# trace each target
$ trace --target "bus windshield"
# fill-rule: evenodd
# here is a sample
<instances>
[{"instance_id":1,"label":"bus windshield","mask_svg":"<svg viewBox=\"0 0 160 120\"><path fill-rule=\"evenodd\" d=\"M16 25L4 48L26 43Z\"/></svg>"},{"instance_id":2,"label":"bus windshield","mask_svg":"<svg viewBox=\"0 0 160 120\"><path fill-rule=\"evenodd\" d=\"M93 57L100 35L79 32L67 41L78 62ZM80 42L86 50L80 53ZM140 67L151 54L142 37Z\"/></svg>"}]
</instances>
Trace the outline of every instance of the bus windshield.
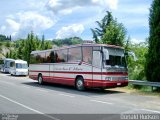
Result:
<instances>
[{"instance_id":1,"label":"bus windshield","mask_svg":"<svg viewBox=\"0 0 160 120\"><path fill-rule=\"evenodd\" d=\"M114 66L117 67L115 66L122 67L126 67L126 62L124 54L124 50L123 49L115 48L103 48L108 50L109 58L108 60L105 60L105 65L108 66Z\"/></svg>"},{"instance_id":2,"label":"bus windshield","mask_svg":"<svg viewBox=\"0 0 160 120\"><path fill-rule=\"evenodd\" d=\"M16 63L16 68L21 69L27 69L27 64L21 63Z\"/></svg>"}]
</instances>

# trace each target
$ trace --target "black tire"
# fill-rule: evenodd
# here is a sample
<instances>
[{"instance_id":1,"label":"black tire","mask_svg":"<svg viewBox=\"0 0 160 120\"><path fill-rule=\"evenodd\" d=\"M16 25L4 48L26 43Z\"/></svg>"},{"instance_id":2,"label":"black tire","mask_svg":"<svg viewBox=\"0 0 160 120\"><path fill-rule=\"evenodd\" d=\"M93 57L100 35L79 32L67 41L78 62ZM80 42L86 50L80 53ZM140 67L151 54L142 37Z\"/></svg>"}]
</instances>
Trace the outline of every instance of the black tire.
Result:
<instances>
[{"instance_id":1,"label":"black tire","mask_svg":"<svg viewBox=\"0 0 160 120\"><path fill-rule=\"evenodd\" d=\"M41 86L44 82L43 81L43 78L41 74L39 74L38 77L38 82Z\"/></svg>"},{"instance_id":2,"label":"black tire","mask_svg":"<svg viewBox=\"0 0 160 120\"><path fill-rule=\"evenodd\" d=\"M101 92L105 92L105 88L100 88L100 90Z\"/></svg>"},{"instance_id":3,"label":"black tire","mask_svg":"<svg viewBox=\"0 0 160 120\"><path fill-rule=\"evenodd\" d=\"M84 79L82 77L78 77L76 80L76 81L75 85L77 90L82 91L86 90L85 89L84 83Z\"/></svg>"}]
</instances>

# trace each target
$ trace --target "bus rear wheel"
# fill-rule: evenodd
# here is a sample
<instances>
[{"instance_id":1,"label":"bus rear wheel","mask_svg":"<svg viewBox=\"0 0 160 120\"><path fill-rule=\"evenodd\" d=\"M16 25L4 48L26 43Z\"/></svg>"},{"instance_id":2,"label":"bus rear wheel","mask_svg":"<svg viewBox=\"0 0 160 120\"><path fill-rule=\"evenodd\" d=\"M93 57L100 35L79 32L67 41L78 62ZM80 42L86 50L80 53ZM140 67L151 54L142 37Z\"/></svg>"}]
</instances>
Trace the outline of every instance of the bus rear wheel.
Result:
<instances>
[{"instance_id":1,"label":"bus rear wheel","mask_svg":"<svg viewBox=\"0 0 160 120\"><path fill-rule=\"evenodd\" d=\"M77 90L82 91L86 90L85 89L84 84L84 79L82 77L78 77L76 80L76 84L75 85Z\"/></svg>"},{"instance_id":2,"label":"bus rear wheel","mask_svg":"<svg viewBox=\"0 0 160 120\"><path fill-rule=\"evenodd\" d=\"M38 77L38 82L41 86L43 83L43 79L41 74L39 74Z\"/></svg>"}]
</instances>

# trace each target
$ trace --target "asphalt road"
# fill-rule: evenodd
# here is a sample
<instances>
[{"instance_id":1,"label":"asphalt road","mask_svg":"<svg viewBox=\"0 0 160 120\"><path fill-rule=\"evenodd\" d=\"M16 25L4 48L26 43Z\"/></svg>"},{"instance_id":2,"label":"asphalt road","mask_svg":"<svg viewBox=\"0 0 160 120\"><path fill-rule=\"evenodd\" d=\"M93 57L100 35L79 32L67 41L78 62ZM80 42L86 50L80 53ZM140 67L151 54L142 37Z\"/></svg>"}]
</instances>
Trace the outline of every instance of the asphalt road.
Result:
<instances>
[{"instance_id":1,"label":"asphalt road","mask_svg":"<svg viewBox=\"0 0 160 120\"><path fill-rule=\"evenodd\" d=\"M11 114L35 114L39 114L45 118L53 119L57 120L64 119L64 116L59 116L62 114L66 115L75 114L134 114L143 114L147 113L154 114L160 114L160 99L159 97L136 95L131 94L114 90L115 89L102 91L98 90L88 90L83 92L75 90L73 87L52 84L40 85L36 81L32 80L27 77L19 77L11 76L7 74L0 73L0 113ZM82 117L77 117L80 118ZM87 118L90 119L92 118Z\"/></svg>"}]
</instances>

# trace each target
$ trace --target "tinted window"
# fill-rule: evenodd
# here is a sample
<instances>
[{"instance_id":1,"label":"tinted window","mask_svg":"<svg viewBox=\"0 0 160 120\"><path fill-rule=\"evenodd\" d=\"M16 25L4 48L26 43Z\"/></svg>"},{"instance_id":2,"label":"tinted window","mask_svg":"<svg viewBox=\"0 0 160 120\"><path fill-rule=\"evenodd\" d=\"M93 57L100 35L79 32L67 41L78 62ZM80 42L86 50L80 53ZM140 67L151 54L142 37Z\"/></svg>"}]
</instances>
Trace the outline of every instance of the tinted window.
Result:
<instances>
[{"instance_id":1,"label":"tinted window","mask_svg":"<svg viewBox=\"0 0 160 120\"><path fill-rule=\"evenodd\" d=\"M67 62L67 49L65 50L60 50L56 51L56 62Z\"/></svg>"},{"instance_id":2,"label":"tinted window","mask_svg":"<svg viewBox=\"0 0 160 120\"><path fill-rule=\"evenodd\" d=\"M50 61L51 63L55 63L56 61L56 55L55 51L51 51L50 54Z\"/></svg>"},{"instance_id":3,"label":"tinted window","mask_svg":"<svg viewBox=\"0 0 160 120\"><path fill-rule=\"evenodd\" d=\"M77 47L75 48L70 48L68 52L68 61L70 62L77 61L81 61L82 59L81 47Z\"/></svg>"},{"instance_id":4,"label":"tinted window","mask_svg":"<svg viewBox=\"0 0 160 120\"><path fill-rule=\"evenodd\" d=\"M10 62L12 61L6 60L5 63L5 67L8 68L10 67Z\"/></svg>"},{"instance_id":5,"label":"tinted window","mask_svg":"<svg viewBox=\"0 0 160 120\"><path fill-rule=\"evenodd\" d=\"M45 61L47 63L51 63L51 58L50 53L52 52L46 52L46 56Z\"/></svg>"},{"instance_id":6,"label":"tinted window","mask_svg":"<svg viewBox=\"0 0 160 120\"><path fill-rule=\"evenodd\" d=\"M36 58L37 54L31 54L30 60L30 64L33 64L37 63Z\"/></svg>"},{"instance_id":7,"label":"tinted window","mask_svg":"<svg viewBox=\"0 0 160 120\"><path fill-rule=\"evenodd\" d=\"M38 53L37 60L38 61L40 62L38 63L45 63L46 59L45 56L45 52L41 52L43 53Z\"/></svg>"},{"instance_id":8,"label":"tinted window","mask_svg":"<svg viewBox=\"0 0 160 120\"><path fill-rule=\"evenodd\" d=\"M92 47L82 47L83 57L83 61L91 64L92 62Z\"/></svg>"},{"instance_id":9,"label":"tinted window","mask_svg":"<svg viewBox=\"0 0 160 120\"><path fill-rule=\"evenodd\" d=\"M14 67L15 66L15 62L11 62L10 65L10 67Z\"/></svg>"}]
</instances>

